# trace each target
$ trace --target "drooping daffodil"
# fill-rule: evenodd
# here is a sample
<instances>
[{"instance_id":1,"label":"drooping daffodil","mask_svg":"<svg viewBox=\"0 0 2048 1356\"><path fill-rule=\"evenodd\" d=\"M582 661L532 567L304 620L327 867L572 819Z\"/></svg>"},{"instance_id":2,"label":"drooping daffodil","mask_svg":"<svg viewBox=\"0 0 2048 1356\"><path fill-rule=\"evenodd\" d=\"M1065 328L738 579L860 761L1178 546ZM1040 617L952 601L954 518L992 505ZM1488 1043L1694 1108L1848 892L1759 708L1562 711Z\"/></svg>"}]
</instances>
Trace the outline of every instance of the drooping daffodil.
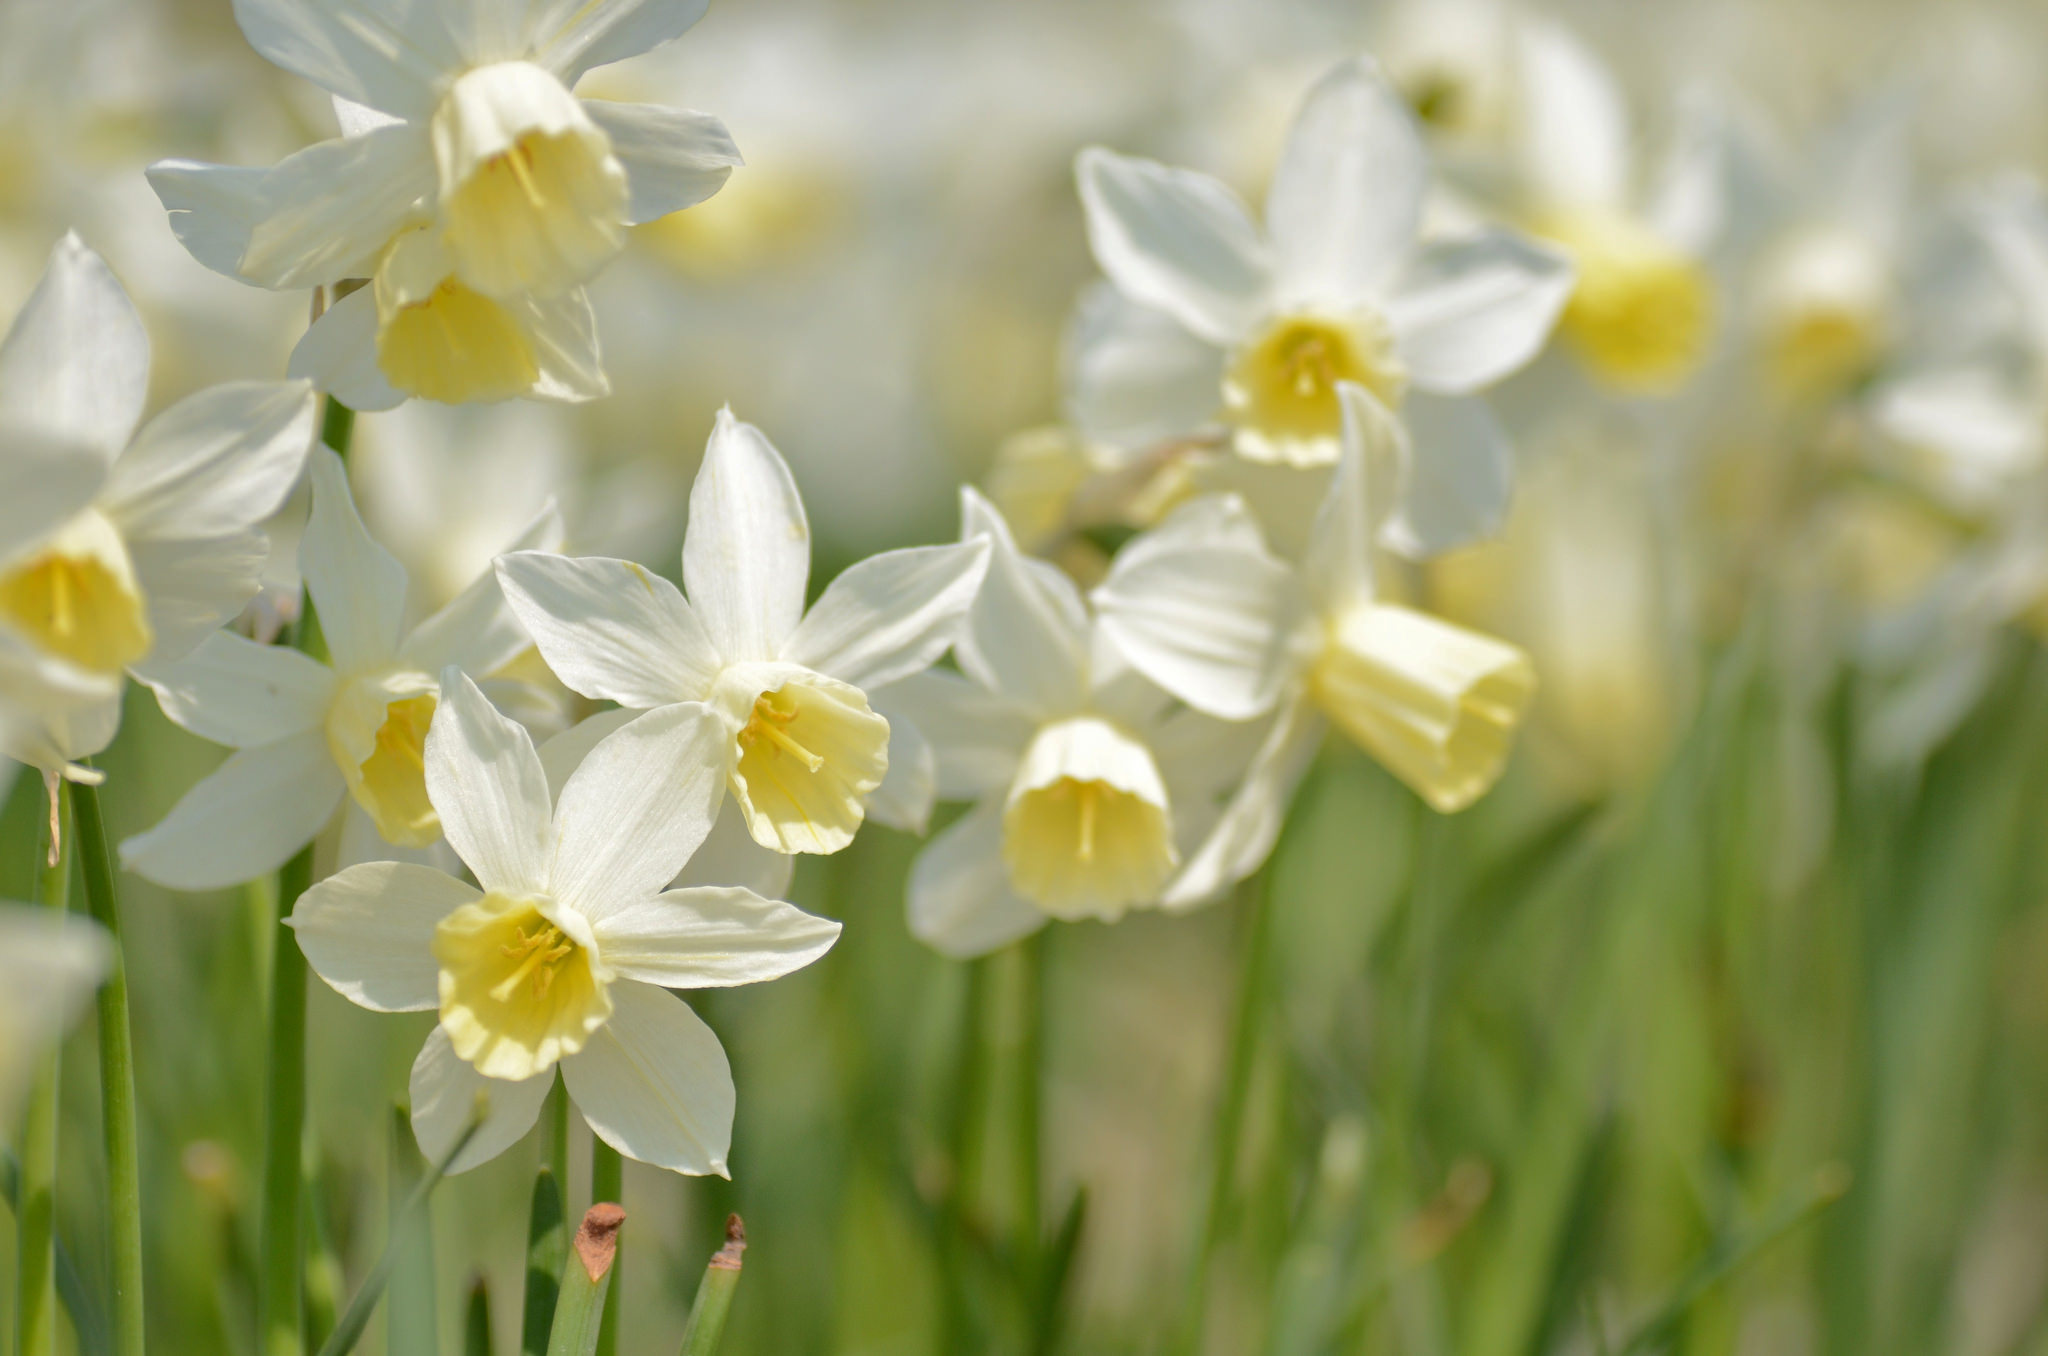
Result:
<instances>
[{"instance_id":1,"label":"drooping daffodil","mask_svg":"<svg viewBox=\"0 0 2048 1356\"><path fill-rule=\"evenodd\" d=\"M356 409L388 409L412 394L452 404L532 397L583 401L606 393L593 317L582 286L622 250L628 227L690 206L713 194L741 160L722 124L709 115L653 105L584 100L570 92L583 73L678 37L702 16L709 0L623 0L619 3L478 5L465 0L234 0L241 30L258 53L334 94L344 135L306 148L266 171L166 160L149 172L180 239L202 264L272 290L346 284L298 346L291 367Z\"/></svg>"},{"instance_id":2,"label":"drooping daffodil","mask_svg":"<svg viewBox=\"0 0 2048 1356\"><path fill-rule=\"evenodd\" d=\"M182 890L220 889L272 871L321 831L345 798L352 803L343 831L343 862L423 851L439 843L442 828L422 778L424 743L441 694L441 674L450 664L481 680L499 672L531 647L488 570L453 601L407 630L407 573L366 531L353 503L340 457L325 447L315 450L311 514L301 544L301 567L331 661L325 663L289 647L261 645L228 631L214 632L185 660L139 671L169 718L189 731L238 751L188 791L158 825L120 845L124 866L159 884ZM528 540L551 539L553 524L544 517Z\"/></svg>"},{"instance_id":3,"label":"drooping daffodil","mask_svg":"<svg viewBox=\"0 0 2048 1356\"><path fill-rule=\"evenodd\" d=\"M527 551L501 556L497 569L507 598L554 672L574 691L636 710L701 700L718 713L730 731L719 762L756 843L780 853L831 853L849 844L896 758L889 721L871 706L866 692L928 667L944 653L980 585L989 549L977 541L879 553L847 569L805 610L811 539L804 507L788 467L764 434L725 411L719 415L691 493L682 559L683 591L631 561Z\"/></svg>"},{"instance_id":4,"label":"drooping daffodil","mask_svg":"<svg viewBox=\"0 0 2048 1356\"><path fill-rule=\"evenodd\" d=\"M50 770L101 750L118 729L120 676L130 667L179 660L256 595L268 545L259 524L277 510L299 475L313 435L317 396L305 382L236 382L201 390L142 423L150 363L148 338L133 305L100 257L69 233L55 246L42 278L0 345L0 633L17 666L43 670L32 686L48 695L96 684L99 700L39 703L41 714L21 708L4 752Z\"/></svg>"},{"instance_id":5,"label":"drooping daffodil","mask_svg":"<svg viewBox=\"0 0 2048 1356\"><path fill-rule=\"evenodd\" d=\"M912 868L908 896L909 928L922 940L952 957L983 955L1056 919L1116 919L1135 907L1183 908L1208 901L1237 875L1245 822L1263 807L1224 803L1270 722L1228 723L1182 707L1109 648L1074 583L1052 566L1022 555L1001 513L970 488L962 491L963 539L990 544L989 571L955 648L961 672L928 671L884 688L877 699L912 720L931 749L938 797L977 803L927 845Z\"/></svg>"},{"instance_id":6,"label":"drooping daffodil","mask_svg":"<svg viewBox=\"0 0 2048 1356\"><path fill-rule=\"evenodd\" d=\"M1398 433L1381 404L1360 387L1344 386L1345 448L1316 520L1306 560L1297 568L1268 553L1256 524L1240 504L1225 495L1194 500L1155 530L1128 543L1093 596L1105 630L1138 669L1198 710L1240 720L1280 707L1277 731L1246 780L1267 803L1283 805L1328 719L1439 812L1463 810L1495 784L1534 690L1534 668L1519 648L1380 597L1374 578L1375 515L1367 484L1379 445Z\"/></svg>"},{"instance_id":7,"label":"drooping daffodil","mask_svg":"<svg viewBox=\"0 0 2048 1356\"><path fill-rule=\"evenodd\" d=\"M424 745L424 785L451 846L478 883L414 862L362 862L320 882L299 899L290 921L310 966L338 992L372 1011L438 1011L439 1021L412 1068L410 1087L414 1132L429 1159L445 1157L469 1124L479 1091L488 1092L486 1118L451 1167L460 1172L498 1155L534 1124L559 1066L570 1095L596 1135L628 1157L684 1173L725 1175L736 1091L719 1039L672 989L739 985L771 979L808 965L836 942L840 924L736 887L667 888L709 832L725 792L718 750L728 739L721 719L699 703L675 704L642 715L598 742L555 795L528 732L496 711L465 674L450 668Z\"/></svg>"},{"instance_id":8,"label":"drooping daffodil","mask_svg":"<svg viewBox=\"0 0 2048 1356\"><path fill-rule=\"evenodd\" d=\"M1411 115L1377 67L1363 58L1337 66L1310 91L1293 125L1267 197L1263 232L1231 189L1208 176L1090 147L1077 159L1077 175L1094 257L1128 306L1097 315L1076 333L1071 378L1095 409L1113 408L1126 426L1192 429L1221 424L1237 454L1253 462L1300 468L1327 467L1337 459L1341 424L1337 386L1346 381L1366 386L1409 427L1424 475L1476 487L1466 496L1467 517L1450 536L1426 539L1396 518L1390 536L1422 553L1488 534L1504 515L1510 453L1504 433L1476 393L1525 365L1540 350L1572 288L1573 271L1562 255L1498 228L1427 241L1418 239L1430 167Z\"/></svg>"}]
</instances>

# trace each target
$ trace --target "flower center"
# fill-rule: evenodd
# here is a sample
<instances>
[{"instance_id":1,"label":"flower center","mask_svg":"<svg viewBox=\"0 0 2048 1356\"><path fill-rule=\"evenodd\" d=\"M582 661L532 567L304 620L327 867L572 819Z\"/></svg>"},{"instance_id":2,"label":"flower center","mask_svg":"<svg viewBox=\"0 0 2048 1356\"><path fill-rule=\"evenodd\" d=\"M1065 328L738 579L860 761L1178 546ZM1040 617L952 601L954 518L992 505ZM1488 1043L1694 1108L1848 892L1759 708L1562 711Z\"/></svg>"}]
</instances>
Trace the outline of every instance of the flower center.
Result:
<instances>
[{"instance_id":1,"label":"flower center","mask_svg":"<svg viewBox=\"0 0 2048 1356\"><path fill-rule=\"evenodd\" d=\"M1276 321L1237 352L1224 376L1224 418L1236 428L1235 444L1240 454L1255 461L1301 466L1326 465L1336 460L1343 421L1336 386L1346 380L1365 386L1391 407L1398 407L1406 388L1406 375L1395 348L1391 330L1377 314L1363 313L1349 318L1291 315Z\"/></svg>"},{"instance_id":2,"label":"flower center","mask_svg":"<svg viewBox=\"0 0 2048 1356\"><path fill-rule=\"evenodd\" d=\"M427 795L424 780L424 743L438 703L428 679L403 674L349 684L328 717L328 743L354 800L370 816L383 840L394 845L417 848L432 845L440 836L439 819Z\"/></svg>"},{"instance_id":3,"label":"flower center","mask_svg":"<svg viewBox=\"0 0 2048 1356\"><path fill-rule=\"evenodd\" d=\"M447 255L426 230L413 230L393 243L373 282L378 316L377 366L393 386L412 395L452 404L498 401L526 394L538 380L539 368L527 336L509 309L465 285L447 271Z\"/></svg>"},{"instance_id":4,"label":"flower center","mask_svg":"<svg viewBox=\"0 0 2048 1356\"><path fill-rule=\"evenodd\" d=\"M1614 213L1569 213L1538 221L1535 232L1566 248L1577 267L1577 284L1560 321L1560 332L1596 377L1619 390L1641 394L1667 393L1684 384L1705 356L1716 324L1713 285L1698 262L1673 247L1636 220Z\"/></svg>"},{"instance_id":5,"label":"flower center","mask_svg":"<svg viewBox=\"0 0 2048 1356\"><path fill-rule=\"evenodd\" d=\"M444 234L459 277L471 288L497 298L519 293L553 296L590 278L624 246L628 200L626 177L611 149L610 140L557 78L530 62L507 62L472 70L456 81L434 115L431 130L442 184L441 203Z\"/></svg>"},{"instance_id":6,"label":"flower center","mask_svg":"<svg viewBox=\"0 0 2048 1356\"><path fill-rule=\"evenodd\" d=\"M580 941L569 924L581 921L556 911L546 899L493 892L448 914L436 927L432 950L439 965L440 1018L457 1053L485 1076L519 1081L543 1072L563 1057L576 1053L611 1014L611 1003L586 934Z\"/></svg>"},{"instance_id":7,"label":"flower center","mask_svg":"<svg viewBox=\"0 0 2048 1356\"><path fill-rule=\"evenodd\" d=\"M1534 673L1526 655L1516 647L1405 607L1366 603L1339 618L1310 674L1310 693L1328 717L1438 811L1447 813L1465 808L1497 780L1534 689Z\"/></svg>"},{"instance_id":8,"label":"flower center","mask_svg":"<svg viewBox=\"0 0 2048 1356\"><path fill-rule=\"evenodd\" d=\"M1794 236L1766 257L1761 279L1765 363L1773 384L1781 393L1797 398L1818 398L1836 394L1870 372L1890 341L1894 291L1887 260L1868 242L1845 231L1813 229Z\"/></svg>"},{"instance_id":9,"label":"flower center","mask_svg":"<svg viewBox=\"0 0 2048 1356\"><path fill-rule=\"evenodd\" d=\"M879 785L887 769L888 723L870 709L859 689L821 678L792 681L754 696L736 740L736 763L730 780L756 842L783 852L833 852L847 844L865 817L864 797Z\"/></svg>"},{"instance_id":10,"label":"flower center","mask_svg":"<svg viewBox=\"0 0 2048 1356\"><path fill-rule=\"evenodd\" d=\"M0 576L0 615L40 648L87 669L112 674L148 655L154 637L125 546L111 524L98 512L88 511L64 527L40 552Z\"/></svg>"},{"instance_id":11,"label":"flower center","mask_svg":"<svg viewBox=\"0 0 2048 1356\"><path fill-rule=\"evenodd\" d=\"M1155 901L1178 864L1164 786L1146 747L1106 721L1086 716L1045 728L1027 751L1004 812L1003 858L1013 886L1024 896L1056 916L1114 918L1128 908Z\"/></svg>"}]
</instances>

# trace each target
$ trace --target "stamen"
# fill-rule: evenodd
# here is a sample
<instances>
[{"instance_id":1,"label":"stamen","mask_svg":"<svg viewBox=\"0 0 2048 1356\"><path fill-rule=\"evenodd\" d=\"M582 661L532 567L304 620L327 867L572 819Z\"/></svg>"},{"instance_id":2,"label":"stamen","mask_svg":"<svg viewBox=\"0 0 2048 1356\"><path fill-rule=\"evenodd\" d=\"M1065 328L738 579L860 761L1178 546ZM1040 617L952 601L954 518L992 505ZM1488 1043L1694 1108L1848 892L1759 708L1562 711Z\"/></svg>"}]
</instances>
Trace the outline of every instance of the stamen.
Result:
<instances>
[{"instance_id":1,"label":"stamen","mask_svg":"<svg viewBox=\"0 0 2048 1356\"><path fill-rule=\"evenodd\" d=\"M499 158L509 166L532 206L537 210L544 210L548 202L531 177L528 161L531 154L523 144L517 146Z\"/></svg>"},{"instance_id":2,"label":"stamen","mask_svg":"<svg viewBox=\"0 0 2048 1356\"><path fill-rule=\"evenodd\" d=\"M1093 863L1094 858L1098 800L1100 783L1088 780L1079 786L1079 844L1078 855L1083 862Z\"/></svg>"},{"instance_id":3,"label":"stamen","mask_svg":"<svg viewBox=\"0 0 2048 1356\"><path fill-rule=\"evenodd\" d=\"M809 750L795 740L781 727L794 721L797 713L793 706L789 711L781 711L773 705L770 694L764 694L754 703L754 715L741 739L751 745L756 739L765 738L776 748L789 754L805 765L808 771L814 774L822 770L826 760Z\"/></svg>"},{"instance_id":4,"label":"stamen","mask_svg":"<svg viewBox=\"0 0 2048 1356\"><path fill-rule=\"evenodd\" d=\"M526 959L509 975L489 991L492 998L499 1002L508 1002L521 980L531 977L534 998L544 997L551 984L559 962L575 948L553 925L540 924L530 936L523 928L517 931L518 942L500 947L502 954L511 957L525 955Z\"/></svg>"}]
</instances>

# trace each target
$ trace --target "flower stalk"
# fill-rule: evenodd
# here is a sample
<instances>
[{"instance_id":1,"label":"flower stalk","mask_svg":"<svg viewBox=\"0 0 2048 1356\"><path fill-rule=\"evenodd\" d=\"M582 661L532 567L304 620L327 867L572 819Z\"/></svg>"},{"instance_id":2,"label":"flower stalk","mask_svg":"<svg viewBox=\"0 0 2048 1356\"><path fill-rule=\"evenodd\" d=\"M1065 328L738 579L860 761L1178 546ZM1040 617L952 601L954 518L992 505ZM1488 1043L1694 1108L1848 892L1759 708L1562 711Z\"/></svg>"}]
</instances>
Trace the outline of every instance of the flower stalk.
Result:
<instances>
[{"instance_id":1,"label":"flower stalk","mask_svg":"<svg viewBox=\"0 0 2048 1356\"><path fill-rule=\"evenodd\" d=\"M42 1057L30 1092L20 1138L20 1174L15 1206L18 1230L16 1350L24 1356L54 1356L57 1349L57 1326L55 1197L59 1140L59 1107L60 1049L54 1045ZM71 836L64 832L63 798L54 779L45 779L52 802L46 851L39 853L38 904L58 913L67 908L71 862L66 847Z\"/></svg>"}]
</instances>

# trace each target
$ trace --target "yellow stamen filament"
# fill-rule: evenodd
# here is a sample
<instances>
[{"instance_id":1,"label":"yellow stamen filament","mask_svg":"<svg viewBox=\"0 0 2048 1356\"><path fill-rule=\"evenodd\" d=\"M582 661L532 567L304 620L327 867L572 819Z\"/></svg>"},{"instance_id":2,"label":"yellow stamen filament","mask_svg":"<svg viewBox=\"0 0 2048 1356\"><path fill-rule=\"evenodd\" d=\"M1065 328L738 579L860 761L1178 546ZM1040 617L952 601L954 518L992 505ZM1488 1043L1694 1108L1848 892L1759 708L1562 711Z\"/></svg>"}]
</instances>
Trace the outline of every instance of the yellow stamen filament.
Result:
<instances>
[{"instance_id":1,"label":"yellow stamen filament","mask_svg":"<svg viewBox=\"0 0 2048 1356\"><path fill-rule=\"evenodd\" d=\"M519 1081L533 1076L579 1050L611 1014L608 980L587 944L579 943L547 900L493 892L455 910L437 924L432 948L438 967L439 1015L456 1053L489 1077Z\"/></svg>"},{"instance_id":2,"label":"yellow stamen filament","mask_svg":"<svg viewBox=\"0 0 2048 1356\"><path fill-rule=\"evenodd\" d=\"M531 152L523 142L511 151L497 159L497 163L508 167L518 182L530 204L537 210L545 209L549 202L533 180L531 168Z\"/></svg>"},{"instance_id":3,"label":"yellow stamen filament","mask_svg":"<svg viewBox=\"0 0 2048 1356\"><path fill-rule=\"evenodd\" d=\"M565 938L559 928L543 922L536 925L530 934L525 928L518 929L516 942L500 947L501 954L509 958L526 957L520 965L490 990L491 997L501 1003L509 1002L518 984L530 975L534 998L543 998L554 980L559 962L574 950L574 945Z\"/></svg>"},{"instance_id":4,"label":"yellow stamen filament","mask_svg":"<svg viewBox=\"0 0 2048 1356\"><path fill-rule=\"evenodd\" d=\"M765 738L772 748L786 753L803 763L808 771L815 774L823 769L825 760L796 741L784 728L796 718L797 712L794 706L784 709L778 708L774 700L778 694L764 693L756 701L753 708L753 718L739 736L742 745L749 748Z\"/></svg>"},{"instance_id":5,"label":"yellow stamen filament","mask_svg":"<svg viewBox=\"0 0 2048 1356\"><path fill-rule=\"evenodd\" d=\"M1324 465L1335 459L1342 420L1337 388L1345 380L1363 385L1392 408L1401 405L1407 379L1388 326L1374 314L1340 317L1298 315L1279 318L1235 354L1222 382L1223 417L1236 428L1235 449L1248 459L1300 466Z\"/></svg>"}]
</instances>

